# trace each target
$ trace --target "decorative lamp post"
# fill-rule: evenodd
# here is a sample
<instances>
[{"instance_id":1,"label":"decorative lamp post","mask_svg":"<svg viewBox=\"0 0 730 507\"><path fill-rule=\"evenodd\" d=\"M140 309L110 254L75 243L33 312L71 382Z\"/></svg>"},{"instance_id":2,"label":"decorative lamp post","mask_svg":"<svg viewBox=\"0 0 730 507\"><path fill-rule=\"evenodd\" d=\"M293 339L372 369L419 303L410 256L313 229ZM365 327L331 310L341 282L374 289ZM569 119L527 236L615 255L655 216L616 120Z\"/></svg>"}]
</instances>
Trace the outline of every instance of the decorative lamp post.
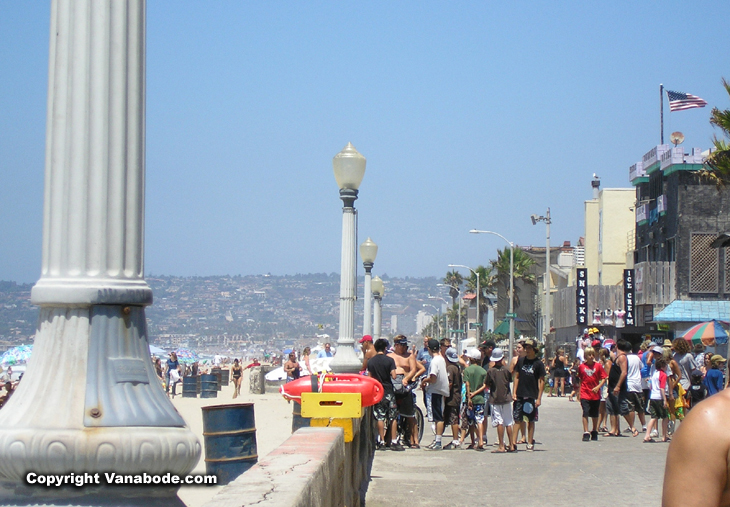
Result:
<instances>
[{"instance_id":1,"label":"decorative lamp post","mask_svg":"<svg viewBox=\"0 0 730 507\"><path fill-rule=\"evenodd\" d=\"M489 234L498 236L508 243L510 247L510 271L509 275L510 279L510 291L509 312L510 316L508 317L510 322L509 327L509 353L510 361L513 355L514 343L514 320L515 316L514 309L514 243L510 241L502 235L493 231L479 230L473 229L468 232L475 234Z\"/></svg>"},{"instance_id":2,"label":"decorative lamp post","mask_svg":"<svg viewBox=\"0 0 730 507\"><path fill-rule=\"evenodd\" d=\"M358 189L364 175L366 166L366 159L356 150L352 144L348 143L343 150L333 158L333 166L335 178L340 190L340 197L343 203L340 299L339 333L337 343L337 352L330 365L331 369L337 373L358 373L362 364L354 351L354 306L356 295L356 245L357 241L356 218L356 211L354 203L358 196Z\"/></svg>"},{"instance_id":3,"label":"decorative lamp post","mask_svg":"<svg viewBox=\"0 0 730 507\"><path fill-rule=\"evenodd\" d=\"M360 245L360 253L365 271L364 300L364 312L363 335L372 335L372 317L371 313L372 307L372 290L371 281L372 277L371 272L377 255L378 247L368 236L367 240Z\"/></svg>"},{"instance_id":4,"label":"decorative lamp post","mask_svg":"<svg viewBox=\"0 0 730 507\"><path fill-rule=\"evenodd\" d=\"M373 318L374 322L373 337L374 341L381 337L382 318L381 307L381 301L384 294L384 286L382 280L376 275L372 280L372 289L374 301L374 313Z\"/></svg>"},{"instance_id":5,"label":"decorative lamp post","mask_svg":"<svg viewBox=\"0 0 730 507\"><path fill-rule=\"evenodd\" d=\"M468 269L476 276L477 280L476 308L476 317L477 323L476 337L477 345L480 343L482 323L480 317L480 295L481 291L480 286L480 274L476 271L469 267L465 265L448 264L448 267L459 267L463 268Z\"/></svg>"},{"instance_id":6,"label":"decorative lamp post","mask_svg":"<svg viewBox=\"0 0 730 507\"><path fill-rule=\"evenodd\" d=\"M442 308L446 307L447 311L444 314L444 325L443 332L441 338L447 337L448 331L448 301L443 298L438 296L428 295L428 298L442 301L443 305L439 310L439 314L441 315L442 311ZM440 321L440 316L439 317L439 323Z\"/></svg>"},{"instance_id":7,"label":"decorative lamp post","mask_svg":"<svg viewBox=\"0 0 730 507\"><path fill-rule=\"evenodd\" d=\"M543 343L545 343L550 332L550 317L551 313L550 308L550 287L551 283L550 274L550 226L551 222L550 211L549 207L545 216L531 215L531 219L534 226L539 222L545 222L546 226L546 265L544 279L544 288L545 292L544 297L544 312L542 329Z\"/></svg>"},{"instance_id":8,"label":"decorative lamp post","mask_svg":"<svg viewBox=\"0 0 730 507\"><path fill-rule=\"evenodd\" d=\"M145 146L145 0L77 2L53 0L51 8L47 130L41 278L33 288L30 301L41 307L33 353L22 382L0 414L0 501L14 485L20 503L51 504L61 495L65 505L111 505L122 497L139 495L149 504L149 489L80 488L57 490L24 487L26 473L53 474L115 472L120 475L171 473L184 476L194 468L201 453L200 443L164 393L150 358L144 306L152 304L152 292L143 277ZM160 494L175 497L177 487L157 490ZM124 499L124 506L142 502Z\"/></svg>"},{"instance_id":9,"label":"decorative lamp post","mask_svg":"<svg viewBox=\"0 0 730 507\"><path fill-rule=\"evenodd\" d=\"M426 307L430 307L434 309L434 310L438 315L438 317L436 321L437 325L436 331L437 335L437 338L440 338L441 334L441 323L440 319L441 313L440 309L433 305L428 304L424 304L421 306Z\"/></svg>"},{"instance_id":10,"label":"decorative lamp post","mask_svg":"<svg viewBox=\"0 0 730 507\"><path fill-rule=\"evenodd\" d=\"M437 284L437 286L451 290L452 289L456 290L458 294L458 311L457 309L458 329L460 333L462 330L461 325L461 307L462 303L461 294L461 290L457 287L445 284ZM458 333L454 333L457 345L461 337L456 335L460 334Z\"/></svg>"}]
</instances>

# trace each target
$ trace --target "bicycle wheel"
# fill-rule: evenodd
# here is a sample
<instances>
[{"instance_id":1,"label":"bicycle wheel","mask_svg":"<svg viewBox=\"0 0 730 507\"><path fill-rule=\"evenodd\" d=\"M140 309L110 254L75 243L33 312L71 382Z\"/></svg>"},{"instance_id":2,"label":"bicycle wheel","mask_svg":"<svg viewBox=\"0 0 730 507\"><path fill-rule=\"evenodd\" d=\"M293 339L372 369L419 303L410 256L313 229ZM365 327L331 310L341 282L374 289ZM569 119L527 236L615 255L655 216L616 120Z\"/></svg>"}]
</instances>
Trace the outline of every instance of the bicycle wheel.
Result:
<instances>
[{"instance_id":1,"label":"bicycle wheel","mask_svg":"<svg viewBox=\"0 0 730 507\"><path fill-rule=\"evenodd\" d=\"M422 410L417 406L415 406L415 415L417 431L417 441L420 445L422 439L424 430L424 418Z\"/></svg>"}]
</instances>

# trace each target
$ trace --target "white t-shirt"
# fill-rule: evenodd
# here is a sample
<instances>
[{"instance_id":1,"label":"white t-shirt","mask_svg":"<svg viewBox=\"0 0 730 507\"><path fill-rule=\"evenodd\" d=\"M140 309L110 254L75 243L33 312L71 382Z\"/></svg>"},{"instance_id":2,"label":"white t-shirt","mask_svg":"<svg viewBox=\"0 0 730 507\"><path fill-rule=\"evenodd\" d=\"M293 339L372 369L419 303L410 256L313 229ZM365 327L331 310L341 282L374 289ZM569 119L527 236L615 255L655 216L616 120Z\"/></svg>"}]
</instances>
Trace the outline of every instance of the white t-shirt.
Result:
<instances>
[{"instance_id":1,"label":"white t-shirt","mask_svg":"<svg viewBox=\"0 0 730 507\"><path fill-rule=\"evenodd\" d=\"M580 360L581 363L585 362L584 351L583 349L578 349L576 353L576 357Z\"/></svg>"},{"instance_id":2,"label":"white t-shirt","mask_svg":"<svg viewBox=\"0 0 730 507\"><path fill-rule=\"evenodd\" d=\"M432 357L428 372L429 376L436 375L436 381L427 383L427 393L430 394L435 393L447 397L449 396L448 374L446 368L445 359L438 353Z\"/></svg>"},{"instance_id":3,"label":"white t-shirt","mask_svg":"<svg viewBox=\"0 0 730 507\"><path fill-rule=\"evenodd\" d=\"M641 392L642 390L641 374L642 360L635 354L627 354L627 390L630 392Z\"/></svg>"}]
</instances>

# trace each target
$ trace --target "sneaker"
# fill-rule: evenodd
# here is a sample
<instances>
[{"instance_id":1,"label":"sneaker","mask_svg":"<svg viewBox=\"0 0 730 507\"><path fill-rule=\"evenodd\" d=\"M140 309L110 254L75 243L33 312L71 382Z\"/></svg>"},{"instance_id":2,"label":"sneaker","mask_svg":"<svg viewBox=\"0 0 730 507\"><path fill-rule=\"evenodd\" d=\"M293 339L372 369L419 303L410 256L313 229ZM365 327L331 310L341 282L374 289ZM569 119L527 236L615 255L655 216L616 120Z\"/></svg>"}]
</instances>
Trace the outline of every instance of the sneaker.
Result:
<instances>
[{"instance_id":1,"label":"sneaker","mask_svg":"<svg viewBox=\"0 0 730 507\"><path fill-rule=\"evenodd\" d=\"M526 449L526 450L531 452L534 451L534 444L527 444Z\"/></svg>"},{"instance_id":2,"label":"sneaker","mask_svg":"<svg viewBox=\"0 0 730 507\"><path fill-rule=\"evenodd\" d=\"M390 450L395 451L404 451L404 447L397 443L391 443L390 448Z\"/></svg>"},{"instance_id":3,"label":"sneaker","mask_svg":"<svg viewBox=\"0 0 730 507\"><path fill-rule=\"evenodd\" d=\"M388 447L382 442L377 442L376 445L376 451L383 451L388 449Z\"/></svg>"},{"instance_id":4,"label":"sneaker","mask_svg":"<svg viewBox=\"0 0 730 507\"><path fill-rule=\"evenodd\" d=\"M445 450L454 450L459 449L461 448L457 441L453 441L451 442L442 448Z\"/></svg>"},{"instance_id":5,"label":"sneaker","mask_svg":"<svg viewBox=\"0 0 730 507\"><path fill-rule=\"evenodd\" d=\"M623 433L630 433L632 432L631 428L625 428L627 429L623 430Z\"/></svg>"},{"instance_id":6,"label":"sneaker","mask_svg":"<svg viewBox=\"0 0 730 507\"><path fill-rule=\"evenodd\" d=\"M650 435L651 438L657 438L658 436L658 431L655 429L653 429Z\"/></svg>"},{"instance_id":7,"label":"sneaker","mask_svg":"<svg viewBox=\"0 0 730 507\"><path fill-rule=\"evenodd\" d=\"M642 427L642 432L645 433L647 428L646 429L646 425L645 425L643 426Z\"/></svg>"},{"instance_id":8,"label":"sneaker","mask_svg":"<svg viewBox=\"0 0 730 507\"><path fill-rule=\"evenodd\" d=\"M436 442L435 439L432 443L425 447L425 449L430 450L431 450L435 447L436 443Z\"/></svg>"},{"instance_id":9,"label":"sneaker","mask_svg":"<svg viewBox=\"0 0 730 507\"><path fill-rule=\"evenodd\" d=\"M591 431L590 436L591 441L598 441L598 431Z\"/></svg>"},{"instance_id":10,"label":"sneaker","mask_svg":"<svg viewBox=\"0 0 730 507\"><path fill-rule=\"evenodd\" d=\"M589 432L584 432L586 433L583 433L582 441L586 442L590 441L591 435Z\"/></svg>"},{"instance_id":11,"label":"sneaker","mask_svg":"<svg viewBox=\"0 0 730 507\"><path fill-rule=\"evenodd\" d=\"M443 448L441 443L439 442L434 442L433 445L428 447L429 450L438 451L442 450Z\"/></svg>"}]
</instances>

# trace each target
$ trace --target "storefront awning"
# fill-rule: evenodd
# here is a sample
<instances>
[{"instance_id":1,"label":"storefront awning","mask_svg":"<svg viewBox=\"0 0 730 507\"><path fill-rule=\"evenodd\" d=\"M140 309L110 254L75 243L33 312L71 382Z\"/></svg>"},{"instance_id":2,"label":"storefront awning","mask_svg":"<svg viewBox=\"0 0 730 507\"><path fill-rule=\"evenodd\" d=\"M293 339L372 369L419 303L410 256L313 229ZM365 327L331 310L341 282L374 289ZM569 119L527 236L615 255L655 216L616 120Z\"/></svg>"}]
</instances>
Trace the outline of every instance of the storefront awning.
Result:
<instances>
[{"instance_id":1,"label":"storefront awning","mask_svg":"<svg viewBox=\"0 0 730 507\"><path fill-rule=\"evenodd\" d=\"M654 322L702 322L712 320L728 321L730 318L730 301L687 301L675 300L654 317Z\"/></svg>"}]
</instances>

